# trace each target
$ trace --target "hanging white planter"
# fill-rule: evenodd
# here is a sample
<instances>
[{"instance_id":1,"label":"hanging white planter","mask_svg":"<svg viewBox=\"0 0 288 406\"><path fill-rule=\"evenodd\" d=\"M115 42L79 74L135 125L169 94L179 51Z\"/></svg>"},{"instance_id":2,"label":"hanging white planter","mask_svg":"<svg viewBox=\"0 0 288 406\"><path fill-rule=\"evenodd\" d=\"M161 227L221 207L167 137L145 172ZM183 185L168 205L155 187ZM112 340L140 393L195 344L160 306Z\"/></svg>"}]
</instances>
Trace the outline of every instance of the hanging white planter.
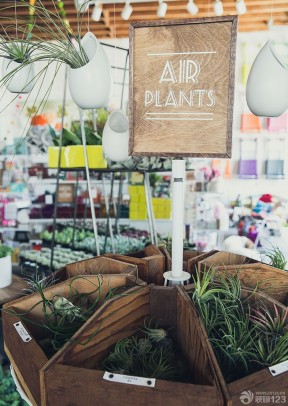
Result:
<instances>
[{"instance_id":1,"label":"hanging white planter","mask_svg":"<svg viewBox=\"0 0 288 406\"><path fill-rule=\"evenodd\" d=\"M76 69L68 68L68 83L70 92L73 99L77 106L83 109L93 109L107 106L110 98L112 87L112 82L111 67L108 59L101 45L93 33L89 32L82 38L81 43L90 61L85 66Z\"/></svg>"},{"instance_id":2,"label":"hanging white planter","mask_svg":"<svg viewBox=\"0 0 288 406\"><path fill-rule=\"evenodd\" d=\"M247 82L246 95L247 104L252 113L257 116L272 117L280 116L288 107L288 70L278 56L275 51L272 41L268 41L258 54L251 68Z\"/></svg>"},{"instance_id":3,"label":"hanging white planter","mask_svg":"<svg viewBox=\"0 0 288 406\"><path fill-rule=\"evenodd\" d=\"M107 121L103 130L102 141L104 155L109 159L113 161L118 162L126 161L131 158L128 154L129 146L129 122L127 117L121 109L117 109L112 112Z\"/></svg>"},{"instance_id":4,"label":"hanging white planter","mask_svg":"<svg viewBox=\"0 0 288 406\"><path fill-rule=\"evenodd\" d=\"M0 258L0 288L4 288L8 286L12 283L12 268L11 255L8 255L5 257Z\"/></svg>"},{"instance_id":5,"label":"hanging white planter","mask_svg":"<svg viewBox=\"0 0 288 406\"><path fill-rule=\"evenodd\" d=\"M11 77L7 78L8 79L3 81L6 87L11 93L24 94L29 93L32 89L35 83L35 75L34 64L30 63L21 67L21 63L19 63L7 58L4 58L2 68L2 78L11 73Z\"/></svg>"}]
</instances>

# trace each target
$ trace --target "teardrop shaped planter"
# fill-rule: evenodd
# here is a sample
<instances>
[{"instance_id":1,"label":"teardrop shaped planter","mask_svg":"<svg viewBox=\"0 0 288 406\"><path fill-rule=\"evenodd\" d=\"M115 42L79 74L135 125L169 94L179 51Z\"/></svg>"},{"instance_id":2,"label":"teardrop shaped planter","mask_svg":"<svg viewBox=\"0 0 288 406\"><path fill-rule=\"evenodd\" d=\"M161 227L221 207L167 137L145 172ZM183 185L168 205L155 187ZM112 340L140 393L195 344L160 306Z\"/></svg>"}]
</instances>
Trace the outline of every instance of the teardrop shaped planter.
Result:
<instances>
[{"instance_id":1,"label":"teardrop shaped planter","mask_svg":"<svg viewBox=\"0 0 288 406\"><path fill-rule=\"evenodd\" d=\"M83 109L92 109L104 107L108 105L110 99L112 87L112 83L111 66L107 57L101 45L93 33L89 32L82 38L81 43L90 61L85 66L76 69L68 68L68 83L70 92L73 99L77 106Z\"/></svg>"},{"instance_id":2,"label":"teardrop shaped planter","mask_svg":"<svg viewBox=\"0 0 288 406\"><path fill-rule=\"evenodd\" d=\"M246 95L247 104L252 113L257 116L272 117L279 117L288 107L288 70L276 54L272 41L268 41L258 54L251 68L247 82Z\"/></svg>"},{"instance_id":3,"label":"teardrop shaped planter","mask_svg":"<svg viewBox=\"0 0 288 406\"><path fill-rule=\"evenodd\" d=\"M129 148L129 122L127 117L121 109L117 109L112 112L107 121L103 130L102 141L104 155L109 159L116 162L121 162L129 160L131 158L128 154Z\"/></svg>"},{"instance_id":4,"label":"teardrop shaped planter","mask_svg":"<svg viewBox=\"0 0 288 406\"><path fill-rule=\"evenodd\" d=\"M11 93L24 94L29 93L32 89L36 81L35 77L34 64L32 63L26 65L22 65L19 63L7 58L4 58L2 68L2 80L6 87ZM11 77L4 79L5 76L11 74Z\"/></svg>"},{"instance_id":5,"label":"teardrop shaped planter","mask_svg":"<svg viewBox=\"0 0 288 406\"><path fill-rule=\"evenodd\" d=\"M5 257L0 258L0 270L1 268L0 277L0 288L3 288L8 286L11 285L12 281L12 266L11 255L8 255Z\"/></svg>"}]
</instances>

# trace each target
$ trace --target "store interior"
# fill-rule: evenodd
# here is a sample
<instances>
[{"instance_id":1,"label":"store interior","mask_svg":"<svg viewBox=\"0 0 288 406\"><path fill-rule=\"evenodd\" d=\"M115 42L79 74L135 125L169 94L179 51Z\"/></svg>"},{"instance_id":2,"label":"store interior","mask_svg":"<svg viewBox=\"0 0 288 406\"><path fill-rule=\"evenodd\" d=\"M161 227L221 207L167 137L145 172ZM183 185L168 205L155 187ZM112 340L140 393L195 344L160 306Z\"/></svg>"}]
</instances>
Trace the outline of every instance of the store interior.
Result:
<instances>
[{"instance_id":1,"label":"store interior","mask_svg":"<svg viewBox=\"0 0 288 406\"><path fill-rule=\"evenodd\" d=\"M191 150L181 156L185 159L185 172L183 201L183 238L179 236L184 249L183 270L188 271L214 265L205 256L219 251L222 266L231 267L235 256L235 270L244 261L258 277L258 269L282 269L277 284L282 282L283 292L272 295L276 312L279 300L286 332L288 323L287 298L281 302L288 285L288 174L287 155L288 112L284 111L278 116L253 114L247 103L247 82L256 57L268 41L272 42L278 59L288 78L288 3L280 0L194 1L167 0L95 1L69 0L59 1L37 0L27 2L15 1L0 2L0 57L5 62L5 44L10 36L15 41L30 32L29 41L53 44L56 28L49 30L42 20L36 20L42 6L64 23L69 23L69 30L82 36L88 31L96 36L111 68L111 92L99 108L80 108L72 97L67 77L70 67L51 58L34 62L35 78L30 92L10 92L6 87L12 76L0 80L0 262L9 256L9 273L6 262L0 263L0 303L4 310L14 299L13 314L3 312L0 340L0 405L84 405L101 403L113 406L118 398L124 402L128 394L120 390L105 400L104 393L111 387L103 385L96 403L88 403L90 394L84 395L85 385L71 391L77 402L71 404L63 382L57 386L57 374L66 375L64 366L77 368L77 351L67 345L67 354L58 352L42 369L43 391L27 380L20 364L28 361L10 353L16 342L8 324L20 309L25 316L27 307L36 305L33 295L42 280L41 289L51 289L51 279L62 282L86 260L101 272L106 265L105 257L118 262L117 274L122 254L129 265L129 276L134 275L133 266L138 267L137 277L147 283L164 284L163 272L173 268L173 198L172 156L134 156L127 160L116 159L121 152L115 146L111 156L103 153L102 138L112 113L120 110L128 123L131 113L131 27L129 41L129 23L219 17L238 15L238 27L236 47L231 157L191 157ZM142 277L141 260L144 256L164 263L161 275ZM232 405L255 404L260 386L248 386L239 392L249 397L239 404L229 388ZM215 387L203 380L209 401L203 396L203 403L190 403L207 405L230 404L222 393L224 401L217 399ZM284 404L288 398L288 372L283 372L282 396L276 384L278 402ZM176 383L172 405L189 405ZM87 354L83 351L81 365L91 386ZM160 289L151 310L152 318L162 316L155 310L164 293ZM154 393L155 405L164 404L167 389L164 385L158 398ZM19 334L35 341L33 327ZM101 324L94 316L90 339ZM212 145L217 133L209 132L205 136ZM288 359L287 348L276 364ZM63 388L63 400L56 401L56 394ZM141 394L132 392L136 400L142 402ZM254 286L255 292L261 284L260 275ZM70 321L78 317L77 313L69 313ZM264 395L258 395L258 403L264 403ZM98 360L100 352L96 349L93 354ZM100 76L95 78L99 83L105 80ZM168 316L162 308L164 322ZM127 405L132 404L131 398L127 397ZM275 265L276 255L281 265ZM71 373L71 382L77 378ZM175 151L178 142L175 134ZM122 325L115 321L117 328Z\"/></svg>"}]
</instances>

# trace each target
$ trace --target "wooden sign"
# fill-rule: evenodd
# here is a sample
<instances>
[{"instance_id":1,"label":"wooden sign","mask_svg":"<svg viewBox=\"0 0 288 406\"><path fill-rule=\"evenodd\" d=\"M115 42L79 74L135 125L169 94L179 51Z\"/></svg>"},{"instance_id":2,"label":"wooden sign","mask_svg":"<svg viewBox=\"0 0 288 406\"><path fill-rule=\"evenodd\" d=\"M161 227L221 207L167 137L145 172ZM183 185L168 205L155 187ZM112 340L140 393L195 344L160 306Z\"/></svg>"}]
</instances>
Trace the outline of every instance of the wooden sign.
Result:
<instances>
[{"instance_id":1,"label":"wooden sign","mask_svg":"<svg viewBox=\"0 0 288 406\"><path fill-rule=\"evenodd\" d=\"M72 184L61 184L60 186L59 184L58 195L58 202L61 203L73 203L74 199L74 185Z\"/></svg>"},{"instance_id":2,"label":"wooden sign","mask_svg":"<svg viewBox=\"0 0 288 406\"><path fill-rule=\"evenodd\" d=\"M235 55L237 28L237 16L229 16L213 18L148 22L137 22L130 24L130 155L187 157L191 156L212 157L231 157L232 118L233 110Z\"/></svg>"}]
</instances>

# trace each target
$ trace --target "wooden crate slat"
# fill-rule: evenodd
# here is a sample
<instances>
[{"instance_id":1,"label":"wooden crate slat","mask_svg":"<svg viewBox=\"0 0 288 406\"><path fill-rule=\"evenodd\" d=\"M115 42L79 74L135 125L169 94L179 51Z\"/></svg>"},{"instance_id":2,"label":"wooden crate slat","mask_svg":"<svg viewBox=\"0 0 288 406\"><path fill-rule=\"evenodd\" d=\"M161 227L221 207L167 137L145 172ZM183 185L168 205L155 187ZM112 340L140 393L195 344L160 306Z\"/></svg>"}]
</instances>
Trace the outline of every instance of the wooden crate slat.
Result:
<instances>
[{"instance_id":1,"label":"wooden crate slat","mask_svg":"<svg viewBox=\"0 0 288 406\"><path fill-rule=\"evenodd\" d=\"M42 406L54 406L56 399L63 404L69 404L77 401L76 405L99 404L112 406L121 404L132 405L169 405L173 406L192 405L223 405L223 398L208 366L204 366L204 371L211 373L201 378L203 385L157 380L155 388L138 387L118 383L102 381L104 372L99 370L99 365L104 357L108 354L110 347L120 339L135 334L139 327L143 325L146 316L155 317L159 315L164 324L177 329L178 298L180 289L171 287L148 286L143 288L138 286L136 296L129 296L119 299L118 306L116 302L111 301L109 307L103 307L97 316L90 325L92 331L96 324L100 325L99 334L92 339L95 348L90 347L83 360L81 353L84 349L75 343L70 348L66 347L66 352L59 355L45 365L41 371L42 395L43 393ZM199 328L194 334L194 320L184 320L192 315L187 298L183 296L179 299L182 307L181 316L181 332L186 334L185 345L189 347L194 345L191 339L201 342L201 332ZM211 362L208 355L202 356L198 354L198 361ZM197 352L206 351L205 346L199 344ZM189 355L189 350L185 349L184 356ZM77 384L71 384L77 376ZM119 321L118 316L120 311L122 312ZM92 360L88 360L89 353ZM209 368L213 369L212 363ZM79 339L81 334L77 334Z\"/></svg>"},{"instance_id":2,"label":"wooden crate slat","mask_svg":"<svg viewBox=\"0 0 288 406\"><path fill-rule=\"evenodd\" d=\"M153 283L160 286L164 284L163 274L165 271L165 258L159 248L152 244L144 248L144 250L132 253L128 255L112 254L105 254L104 256L115 259L119 261L123 261L127 263L134 264L138 267L138 277L149 284L149 283Z\"/></svg>"},{"instance_id":3,"label":"wooden crate slat","mask_svg":"<svg viewBox=\"0 0 288 406\"><path fill-rule=\"evenodd\" d=\"M12 323L20 321L19 316L9 313L9 309L20 313L24 313L33 308L28 315L24 315L30 320L39 324L44 317L39 293L35 293L6 304L3 313L3 327L5 346L9 358L23 387L29 398L34 402L36 406L40 406L40 392L39 371L48 361L48 359L36 341L47 336L47 330L33 324L22 321L22 324L32 337L32 340L26 343L22 342ZM71 291L70 283L73 287L72 292L76 289L80 292L85 293L93 291L100 279L102 282L101 293L99 303L100 307L104 298L110 288L135 285L135 277L127 275L103 275L100 277L96 275L88 275L84 277L76 277L69 281L65 281L44 290L46 298L51 298L56 294L69 298ZM55 358L71 344L69 341L63 348L54 355ZM90 296L95 299L95 292ZM80 330L84 328L89 319ZM49 361L53 361L53 356Z\"/></svg>"},{"instance_id":4,"label":"wooden crate slat","mask_svg":"<svg viewBox=\"0 0 288 406\"><path fill-rule=\"evenodd\" d=\"M110 382L103 380L104 371L90 370L63 365L54 365L51 369L41 373L41 380L44 394L42 402L42 406L54 406L60 404L67 405L72 404L71 399L73 399L73 404L80 406L92 406L96 405L107 406L117 406L121 405L134 406L134 405L141 406L153 405L158 406L215 406L215 402L216 392L214 387L193 385L189 384L190 390L187 392L187 384L182 383L157 380L155 388L138 387L119 383ZM150 396L153 389L153 397Z\"/></svg>"}]
</instances>

